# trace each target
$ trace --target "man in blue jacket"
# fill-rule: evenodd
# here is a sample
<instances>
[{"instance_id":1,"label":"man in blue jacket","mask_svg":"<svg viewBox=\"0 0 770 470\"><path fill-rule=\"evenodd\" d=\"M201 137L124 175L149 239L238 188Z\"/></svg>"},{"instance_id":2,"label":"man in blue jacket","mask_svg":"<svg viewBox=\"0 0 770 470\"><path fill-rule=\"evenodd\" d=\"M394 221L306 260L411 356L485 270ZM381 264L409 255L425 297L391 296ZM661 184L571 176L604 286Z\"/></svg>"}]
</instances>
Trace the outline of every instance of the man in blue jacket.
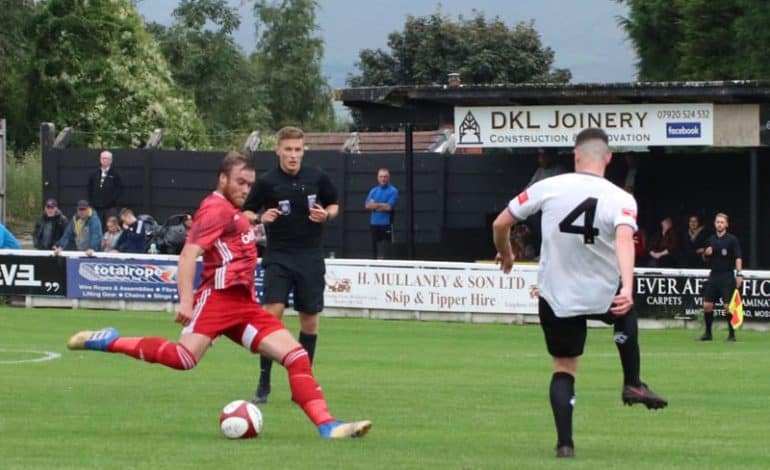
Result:
<instances>
[{"instance_id":1,"label":"man in blue jacket","mask_svg":"<svg viewBox=\"0 0 770 470\"><path fill-rule=\"evenodd\" d=\"M16 239L11 233L4 225L0 223L0 249L20 249L21 247L19 243Z\"/></svg>"},{"instance_id":2,"label":"man in blue jacket","mask_svg":"<svg viewBox=\"0 0 770 470\"><path fill-rule=\"evenodd\" d=\"M75 214L59 240L54 246L54 252L58 255L62 249L74 248L76 250L85 251L87 256L93 256L93 253L101 250L102 227L98 216L90 205L88 201L84 200L80 200L77 204L77 210Z\"/></svg>"},{"instance_id":3,"label":"man in blue jacket","mask_svg":"<svg viewBox=\"0 0 770 470\"><path fill-rule=\"evenodd\" d=\"M371 211L370 225L372 237L372 256L376 259L382 259L387 245L391 243L392 239L393 221L393 211L399 197L398 189L393 186L390 182L390 174L388 168L380 168L377 175L378 185L372 188L368 194L365 203L365 208Z\"/></svg>"}]
</instances>

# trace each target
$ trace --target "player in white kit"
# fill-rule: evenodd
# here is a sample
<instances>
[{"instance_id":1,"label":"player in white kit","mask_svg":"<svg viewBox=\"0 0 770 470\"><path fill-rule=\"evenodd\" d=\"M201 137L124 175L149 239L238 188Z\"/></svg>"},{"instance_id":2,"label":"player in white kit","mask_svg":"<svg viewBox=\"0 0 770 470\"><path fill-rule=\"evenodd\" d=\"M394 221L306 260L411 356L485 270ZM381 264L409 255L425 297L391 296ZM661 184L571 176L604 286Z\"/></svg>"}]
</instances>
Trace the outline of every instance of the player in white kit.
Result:
<instances>
[{"instance_id":1,"label":"player in white kit","mask_svg":"<svg viewBox=\"0 0 770 470\"><path fill-rule=\"evenodd\" d=\"M534 184L512 199L493 224L494 243L498 251L497 260L505 274L511 271L514 260L510 239L511 226L542 210L542 242L538 276L539 302L539 315L548 350L553 358L554 371L550 386L550 399L557 430L557 457L573 457L572 414L575 401L574 383L579 357L583 352L587 331L587 319L600 320L614 325L614 337L623 367L624 383L621 395L622 401L629 406L640 402L650 409L667 407L667 401L650 390L640 379L640 360L637 319L633 306L634 233L637 229L636 219L637 205L633 197L604 178L604 172L612 157L606 134L602 129L584 129L577 135L575 145L575 172L551 177Z\"/></svg>"}]
</instances>

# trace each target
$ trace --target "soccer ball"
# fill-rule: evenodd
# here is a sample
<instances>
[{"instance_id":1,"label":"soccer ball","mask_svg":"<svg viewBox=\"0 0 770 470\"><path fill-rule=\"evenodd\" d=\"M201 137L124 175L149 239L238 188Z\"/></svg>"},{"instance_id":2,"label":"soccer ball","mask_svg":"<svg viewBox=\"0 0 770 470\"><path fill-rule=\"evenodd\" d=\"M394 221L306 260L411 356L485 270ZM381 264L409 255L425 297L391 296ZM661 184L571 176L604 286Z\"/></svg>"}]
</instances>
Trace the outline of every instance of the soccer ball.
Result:
<instances>
[{"instance_id":1,"label":"soccer ball","mask_svg":"<svg viewBox=\"0 0 770 470\"><path fill-rule=\"evenodd\" d=\"M220 428L225 437L232 439L244 439L257 437L261 431L263 423L263 419L261 411L253 404L244 400L236 400L227 404L223 409L220 415Z\"/></svg>"}]
</instances>

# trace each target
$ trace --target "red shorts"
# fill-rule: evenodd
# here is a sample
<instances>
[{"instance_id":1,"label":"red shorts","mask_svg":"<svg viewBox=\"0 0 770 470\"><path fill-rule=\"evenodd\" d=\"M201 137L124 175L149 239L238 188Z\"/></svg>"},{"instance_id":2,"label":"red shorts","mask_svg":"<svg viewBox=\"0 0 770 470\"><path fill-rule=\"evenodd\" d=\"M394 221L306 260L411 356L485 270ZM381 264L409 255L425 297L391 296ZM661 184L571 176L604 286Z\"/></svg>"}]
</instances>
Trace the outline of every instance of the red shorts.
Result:
<instances>
[{"instance_id":1,"label":"red shorts","mask_svg":"<svg viewBox=\"0 0 770 470\"><path fill-rule=\"evenodd\" d=\"M264 309L255 301L251 294L246 288L238 287L223 290L207 289L200 290L196 294L193 311L193 318L189 325L184 328L182 334L195 333L205 335L213 340L224 334L234 342L239 343L252 352L256 352L262 339L271 333L285 328L283 322Z\"/></svg>"}]
</instances>

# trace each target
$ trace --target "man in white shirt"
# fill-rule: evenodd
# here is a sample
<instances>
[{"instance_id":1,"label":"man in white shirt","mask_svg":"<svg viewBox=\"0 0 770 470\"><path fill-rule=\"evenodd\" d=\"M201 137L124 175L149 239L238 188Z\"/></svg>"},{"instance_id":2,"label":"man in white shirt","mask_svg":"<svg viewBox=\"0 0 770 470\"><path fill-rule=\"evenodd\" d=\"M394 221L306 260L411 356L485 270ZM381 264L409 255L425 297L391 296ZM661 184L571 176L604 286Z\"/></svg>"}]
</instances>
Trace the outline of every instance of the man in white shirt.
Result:
<instances>
[{"instance_id":1,"label":"man in white shirt","mask_svg":"<svg viewBox=\"0 0 770 470\"><path fill-rule=\"evenodd\" d=\"M600 129L586 129L578 134L575 144L575 172L551 177L534 184L515 197L498 216L493 225L494 242L498 251L497 260L505 274L510 271L514 262L510 241L511 226L542 210L542 243L538 277L540 323L544 332L547 348L553 358L554 370L550 386L550 398L557 430L557 457L573 457L572 414L575 401L574 383L579 357L583 352L587 331L587 319L600 320L614 325L614 338L619 352L624 374L624 385L621 396L623 402L628 405L640 403L651 409L667 407L667 401L650 390L640 379L640 360L637 319L633 309L634 233L637 229L636 218L637 205L633 197L604 178L604 172L612 157L606 133Z\"/></svg>"}]
</instances>

